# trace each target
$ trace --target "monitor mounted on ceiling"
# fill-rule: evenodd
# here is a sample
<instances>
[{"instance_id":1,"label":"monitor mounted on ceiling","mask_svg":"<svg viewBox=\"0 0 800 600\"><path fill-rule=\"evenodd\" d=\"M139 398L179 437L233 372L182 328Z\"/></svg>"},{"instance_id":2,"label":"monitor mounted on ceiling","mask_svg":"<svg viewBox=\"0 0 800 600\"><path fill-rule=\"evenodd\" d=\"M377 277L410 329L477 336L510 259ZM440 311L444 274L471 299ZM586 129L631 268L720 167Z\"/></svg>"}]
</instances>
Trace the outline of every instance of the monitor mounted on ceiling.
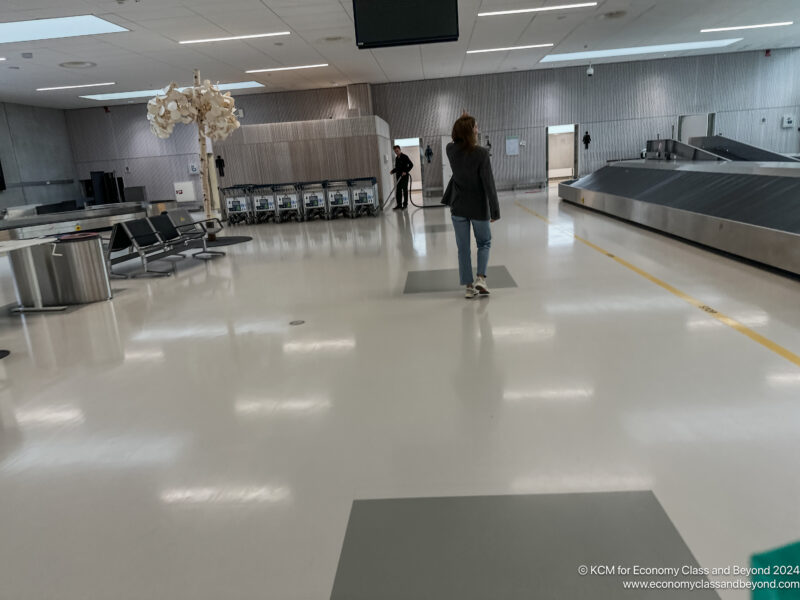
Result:
<instances>
[{"instance_id":1,"label":"monitor mounted on ceiling","mask_svg":"<svg viewBox=\"0 0 800 600\"><path fill-rule=\"evenodd\" d=\"M353 0L356 41L359 49L457 41L459 36L457 0Z\"/></svg>"}]
</instances>

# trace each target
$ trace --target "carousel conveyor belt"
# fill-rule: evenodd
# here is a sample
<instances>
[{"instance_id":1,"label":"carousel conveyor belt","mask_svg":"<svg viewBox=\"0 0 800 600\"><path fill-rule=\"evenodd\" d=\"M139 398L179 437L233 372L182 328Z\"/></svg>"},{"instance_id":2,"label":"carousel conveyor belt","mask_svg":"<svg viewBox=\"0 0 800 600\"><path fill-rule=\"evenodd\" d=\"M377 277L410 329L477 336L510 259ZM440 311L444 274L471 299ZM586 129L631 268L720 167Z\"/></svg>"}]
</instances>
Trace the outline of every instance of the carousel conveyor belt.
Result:
<instances>
[{"instance_id":1,"label":"carousel conveyor belt","mask_svg":"<svg viewBox=\"0 0 800 600\"><path fill-rule=\"evenodd\" d=\"M699 162L681 163L657 161L626 161L607 166L588 176L559 186L559 194L565 200L679 237L800 275L800 163L767 163Z\"/></svg>"}]
</instances>

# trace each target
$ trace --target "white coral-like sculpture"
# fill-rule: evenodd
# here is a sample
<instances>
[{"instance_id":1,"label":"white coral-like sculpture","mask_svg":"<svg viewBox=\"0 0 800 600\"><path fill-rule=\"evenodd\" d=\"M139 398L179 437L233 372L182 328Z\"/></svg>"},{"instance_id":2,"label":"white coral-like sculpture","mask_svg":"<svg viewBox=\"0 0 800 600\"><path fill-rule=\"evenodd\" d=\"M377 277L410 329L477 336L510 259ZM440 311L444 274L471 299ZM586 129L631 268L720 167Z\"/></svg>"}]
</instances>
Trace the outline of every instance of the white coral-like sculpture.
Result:
<instances>
[{"instance_id":1,"label":"white coral-like sculpture","mask_svg":"<svg viewBox=\"0 0 800 600\"><path fill-rule=\"evenodd\" d=\"M207 217L211 219L211 207L208 181L206 176L207 166L207 138L217 141L226 138L241 125L235 115L235 103L229 92L224 94L208 80L201 82L199 70L194 71L194 87L178 88L176 83L172 82L163 93L151 99L147 105L147 118L150 123L152 131L161 139L166 139L171 135L177 123L197 123L200 154L200 172L203 190L203 197Z\"/></svg>"},{"instance_id":2,"label":"white coral-like sculpture","mask_svg":"<svg viewBox=\"0 0 800 600\"><path fill-rule=\"evenodd\" d=\"M176 83L171 83L165 91L148 102L147 115L152 130L161 140L170 137L177 123L188 124L197 121L201 133L215 141L224 139L241 126L235 115L235 102L229 92L223 93L207 79L200 86L179 89Z\"/></svg>"}]
</instances>

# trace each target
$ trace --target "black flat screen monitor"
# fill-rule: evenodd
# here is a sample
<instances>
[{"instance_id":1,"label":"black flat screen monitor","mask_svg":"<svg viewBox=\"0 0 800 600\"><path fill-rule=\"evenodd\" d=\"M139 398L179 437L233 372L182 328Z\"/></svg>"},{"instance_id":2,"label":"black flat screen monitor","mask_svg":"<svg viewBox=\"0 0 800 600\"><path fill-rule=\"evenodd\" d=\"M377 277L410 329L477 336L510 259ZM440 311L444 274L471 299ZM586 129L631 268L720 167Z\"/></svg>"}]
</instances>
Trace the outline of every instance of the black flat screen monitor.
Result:
<instances>
[{"instance_id":1,"label":"black flat screen monitor","mask_svg":"<svg viewBox=\"0 0 800 600\"><path fill-rule=\"evenodd\" d=\"M459 36L457 0L353 0L356 40L358 48L362 49L453 41L457 41Z\"/></svg>"}]
</instances>

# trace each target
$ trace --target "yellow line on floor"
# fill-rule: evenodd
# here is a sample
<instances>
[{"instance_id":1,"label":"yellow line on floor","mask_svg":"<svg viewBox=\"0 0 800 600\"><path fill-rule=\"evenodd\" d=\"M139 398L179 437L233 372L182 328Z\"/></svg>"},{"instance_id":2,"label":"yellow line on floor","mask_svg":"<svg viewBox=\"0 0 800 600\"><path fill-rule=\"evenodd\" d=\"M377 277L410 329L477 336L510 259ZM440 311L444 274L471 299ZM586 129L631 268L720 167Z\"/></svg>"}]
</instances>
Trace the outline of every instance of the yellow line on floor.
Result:
<instances>
[{"instance_id":1,"label":"yellow line on floor","mask_svg":"<svg viewBox=\"0 0 800 600\"><path fill-rule=\"evenodd\" d=\"M603 254L630 270L639 275L706 313L717 320L742 334L785 359L800 367L800 356L756 332L738 321L719 312L706 304L625 260L605 250L599 246L577 235L572 234L575 239L598 252ZM516 205L551 226L555 226L549 219L530 208L523 205L519 201L515 201Z\"/></svg>"}]
</instances>

